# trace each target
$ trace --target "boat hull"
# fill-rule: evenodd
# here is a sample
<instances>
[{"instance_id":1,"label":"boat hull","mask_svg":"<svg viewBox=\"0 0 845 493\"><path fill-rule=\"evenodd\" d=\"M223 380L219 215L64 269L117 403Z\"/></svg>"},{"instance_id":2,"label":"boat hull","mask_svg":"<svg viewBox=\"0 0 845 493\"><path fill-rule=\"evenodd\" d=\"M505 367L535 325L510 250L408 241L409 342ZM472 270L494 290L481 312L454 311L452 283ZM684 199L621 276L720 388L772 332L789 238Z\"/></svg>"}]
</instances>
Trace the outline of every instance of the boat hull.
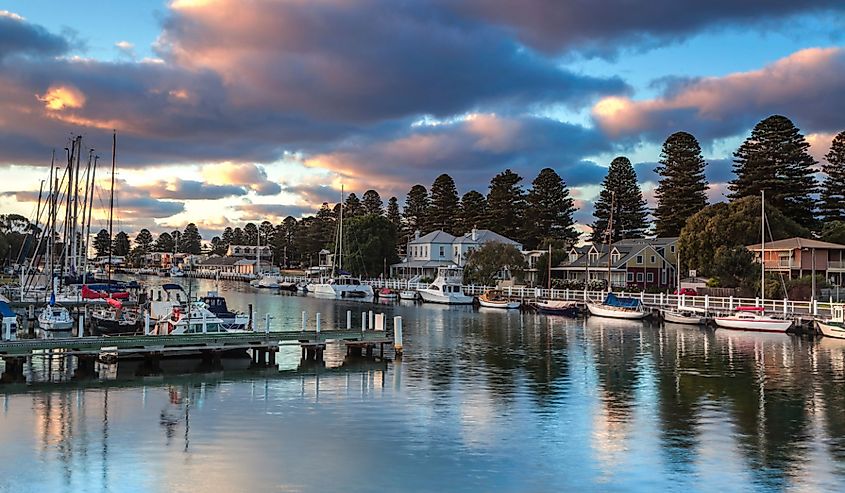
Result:
<instances>
[{"instance_id":1,"label":"boat hull","mask_svg":"<svg viewBox=\"0 0 845 493\"><path fill-rule=\"evenodd\" d=\"M643 319L649 316L648 312L636 310L629 310L618 308L609 307L605 305L593 303L587 303L587 307L591 315L608 318L612 318L634 320Z\"/></svg>"},{"instance_id":2,"label":"boat hull","mask_svg":"<svg viewBox=\"0 0 845 493\"><path fill-rule=\"evenodd\" d=\"M845 327L843 324L835 322L827 322L820 320L816 320L816 325L819 331L826 337L836 338L841 339L845 339Z\"/></svg>"},{"instance_id":3,"label":"boat hull","mask_svg":"<svg viewBox=\"0 0 845 493\"><path fill-rule=\"evenodd\" d=\"M424 289L418 291L419 294L423 301L429 303L434 303L456 305L465 305L473 303L473 297L460 294L444 294L431 290Z\"/></svg>"},{"instance_id":4,"label":"boat hull","mask_svg":"<svg viewBox=\"0 0 845 493\"><path fill-rule=\"evenodd\" d=\"M689 316L677 313L672 311L667 310L662 312L663 319L667 322L674 323L692 325L703 325L706 321L705 317L693 316Z\"/></svg>"},{"instance_id":5,"label":"boat hull","mask_svg":"<svg viewBox=\"0 0 845 493\"><path fill-rule=\"evenodd\" d=\"M308 292L318 295L327 296L331 296L339 298L359 298L372 297L374 294L371 286L367 285L345 285L323 284L312 284L308 286Z\"/></svg>"},{"instance_id":6,"label":"boat hull","mask_svg":"<svg viewBox=\"0 0 845 493\"><path fill-rule=\"evenodd\" d=\"M403 300L416 301L418 298L418 294L416 291L408 290L403 290L405 291L400 291L399 296L400 299Z\"/></svg>"},{"instance_id":7,"label":"boat hull","mask_svg":"<svg viewBox=\"0 0 845 493\"><path fill-rule=\"evenodd\" d=\"M792 325L792 321L773 319L753 319L730 317L716 317L714 320L717 326L725 329L764 332L770 332L785 333Z\"/></svg>"},{"instance_id":8,"label":"boat hull","mask_svg":"<svg viewBox=\"0 0 845 493\"><path fill-rule=\"evenodd\" d=\"M479 302L480 306L488 308L511 309L518 309L522 304L518 301L490 301L479 298Z\"/></svg>"}]
</instances>

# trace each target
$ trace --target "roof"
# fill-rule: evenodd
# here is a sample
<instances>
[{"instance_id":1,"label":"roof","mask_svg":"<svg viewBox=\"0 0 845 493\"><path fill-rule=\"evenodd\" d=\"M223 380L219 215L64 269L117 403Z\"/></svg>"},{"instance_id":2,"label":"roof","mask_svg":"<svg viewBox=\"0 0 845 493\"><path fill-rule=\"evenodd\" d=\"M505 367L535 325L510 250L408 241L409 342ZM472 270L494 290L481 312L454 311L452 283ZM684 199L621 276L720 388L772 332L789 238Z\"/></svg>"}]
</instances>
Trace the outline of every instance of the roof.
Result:
<instances>
[{"instance_id":1,"label":"roof","mask_svg":"<svg viewBox=\"0 0 845 493\"><path fill-rule=\"evenodd\" d=\"M243 259L234 257L211 257L200 263L200 266L213 266L217 265L222 266L235 265L235 263Z\"/></svg>"},{"instance_id":2,"label":"roof","mask_svg":"<svg viewBox=\"0 0 845 493\"><path fill-rule=\"evenodd\" d=\"M409 243L412 244L443 243L451 243L455 240L454 236L441 230L436 230L425 235L419 238L413 240Z\"/></svg>"},{"instance_id":3,"label":"roof","mask_svg":"<svg viewBox=\"0 0 845 493\"><path fill-rule=\"evenodd\" d=\"M657 237L653 238L633 238L620 240L614 243L614 246L633 245L639 245L662 246L677 242L678 237Z\"/></svg>"},{"instance_id":4,"label":"roof","mask_svg":"<svg viewBox=\"0 0 845 493\"><path fill-rule=\"evenodd\" d=\"M821 241L807 238L794 237L792 238L784 239L771 242L767 242L765 246L766 250L793 250L805 248L830 249L840 249L845 250L845 245ZM749 251L761 251L761 244L755 244L746 247Z\"/></svg>"},{"instance_id":5,"label":"roof","mask_svg":"<svg viewBox=\"0 0 845 493\"><path fill-rule=\"evenodd\" d=\"M520 245L519 243L502 235L487 229L480 229L475 231L476 235L476 239L472 240L472 232L468 233L454 239L453 243L472 243L483 244L493 242L516 245Z\"/></svg>"},{"instance_id":6,"label":"roof","mask_svg":"<svg viewBox=\"0 0 845 493\"><path fill-rule=\"evenodd\" d=\"M390 265L393 268L431 268L446 267L461 268L451 261L431 260L411 260L413 261L401 262Z\"/></svg>"},{"instance_id":7,"label":"roof","mask_svg":"<svg viewBox=\"0 0 845 493\"><path fill-rule=\"evenodd\" d=\"M614 243L611 251L616 250L620 255L619 259L615 262L611 263L613 269L621 269L633 257L639 254L648 247L654 249L654 245L643 240L639 240L635 243L629 240L624 240L621 242ZM552 269L575 269L579 270L586 269L589 257L586 253L590 249L587 245L587 250L574 261L570 262L567 258ZM608 264L608 257L607 246L602 244L594 244L599 253L598 259L589 262L589 267L596 269L606 269ZM655 254L660 255L655 249Z\"/></svg>"}]
</instances>

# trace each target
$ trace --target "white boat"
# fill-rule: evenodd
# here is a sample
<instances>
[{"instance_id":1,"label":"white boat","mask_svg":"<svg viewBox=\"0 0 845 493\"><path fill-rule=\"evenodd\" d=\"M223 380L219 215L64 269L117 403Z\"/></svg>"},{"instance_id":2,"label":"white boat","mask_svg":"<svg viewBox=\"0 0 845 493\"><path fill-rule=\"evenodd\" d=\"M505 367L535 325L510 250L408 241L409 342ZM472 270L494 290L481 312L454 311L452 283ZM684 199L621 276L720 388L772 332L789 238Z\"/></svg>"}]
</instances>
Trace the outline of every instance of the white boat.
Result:
<instances>
[{"instance_id":1,"label":"white boat","mask_svg":"<svg viewBox=\"0 0 845 493\"><path fill-rule=\"evenodd\" d=\"M281 287L282 279L278 276L274 275L264 274L261 278L250 281L250 286L258 288L263 288L276 289Z\"/></svg>"},{"instance_id":2,"label":"white boat","mask_svg":"<svg viewBox=\"0 0 845 493\"><path fill-rule=\"evenodd\" d=\"M845 305L841 304L833 304L831 307L831 318L816 318L815 322L818 329L825 337L830 337L834 338L845 339Z\"/></svg>"},{"instance_id":3,"label":"white boat","mask_svg":"<svg viewBox=\"0 0 845 493\"><path fill-rule=\"evenodd\" d=\"M407 289L399 291L399 299L404 300L416 301L419 296L416 290Z\"/></svg>"},{"instance_id":4,"label":"white boat","mask_svg":"<svg viewBox=\"0 0 845 493\"><path fill-rule=\"evenodd\" d=\"M770 332L785 332L791 327L793 322L790 320L765 315L763 307L744 306L740 306L733 315L716 317L715 316L714 320L718 327L727 329Z\"/></svg>"},{"instance_id":5,"label":"white boat","mask_svg":"<svg viewBox=\"0 0 845 493\"><path fill-rule=\"evenodd\" d=\"M328 296L339 298L356 298L373 297L373 290L371 286L362 283L360 279L347 275L335 276L337 277L324 278L318 283L308 284L307 291L317 295Z\"/></svg>"},{"instance_id":6,"label":"white boat","mask_svg":"<svg viewBox=\"0 0 845 493\"><path fill-rule=\"evenodd\" d=\"M72 329L74 322L68 309L58 305L48 305L39 313L38 317L39 327L44 330L51 331L66 331Z\"/></svg>"},{"instance_id":7,"label":"white boat","mask_svg":"<svg viewBox=\"0 0 845 493\"><path fill-rule=\"evenodd\" d=\"M487 291L478 297L479 303L482 307L506 309L517 309L521 306L521 302L513 300L510 300L501 296L501 293L494 291Z\"/></svg>"},{"instance_id":8,"label":"white boat","mask_svg":"<svg viewBox=\"0 0 845 493\"><path fill-rule=\"evenodd\" d=\"M234 325L223 320L210 311L205 303L199 301L189 303L185 305L178 305L173 307L170 314L157 320L153 332L157 335L185 335L192 334L215 333L247 332L242 325Z\"/></svg>"},{"instance_id":9,"label":"white boat","mask_svg":"<svg viewBox=\"0 0 845 493\"><path fill-rule=\"evenodd\" d=\"M458 268L446 268L440 267L435 281L427 288L419 289L418 292L424 302L447 304L473 304L473 297L464 294L462 288L462 270Z\"/></svg>"},{"instance_id":10,"label":"white boat","mask_svg":"<svg viewBox=\"0 0 845 493\"><path fill-rule=\"evenodd\" d=\"M665 309L661 310L661 315L666 322L693 325L702 325L706 323L707 319L704 310L696 307L679 307L675 308Z\"/></svg>"},{"instance_id":11,"label":"white boat","mask_svg":"<svg viewBox=\"0 0 845 493\"><path fill-rule=\"evenodd\" d=\"M169 272L169 276L172 277L184 277L184 273L178 266L174 265L170 268Z\"/></svg>"},{"instance_id":12,"label":"white boat","mask_svg":"<svg viewBox=\"0 0 845 493\"><path fill-rule=\"evenodd\" d=\"M606 299L601 303L594 303L590 302L586 303L588 309L591 315L600 317L624 319L634 320L647 318L651 314L645 310L640 300L633 298L618 298L612 293L608 293Z\"/></svg>"},{"instance_id":13,"label":"white boat","mask_svg":"<svg viewBox=\"0 0 845 493\"><path fill-rule=\"evenodd\" d=\"M384 300L395 300L399 298L398 292L392 289L388 288L383 288L378 291L378 298Z\"/></svg>"}]
</instances>

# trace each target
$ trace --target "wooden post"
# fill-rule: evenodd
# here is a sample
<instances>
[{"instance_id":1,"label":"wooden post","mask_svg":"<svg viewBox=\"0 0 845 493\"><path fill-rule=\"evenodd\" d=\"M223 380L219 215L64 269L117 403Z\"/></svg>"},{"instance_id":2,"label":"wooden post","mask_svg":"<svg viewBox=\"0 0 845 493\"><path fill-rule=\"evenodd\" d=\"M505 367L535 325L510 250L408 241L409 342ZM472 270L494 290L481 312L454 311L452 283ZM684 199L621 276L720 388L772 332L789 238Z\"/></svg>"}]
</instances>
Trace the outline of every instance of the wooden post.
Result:
<instances>
[{"instance_id":1,"label":"wooden post","mask_svg":"<svg viewBox=\"0 0 845 493\"><path fill-rule=\"evenodd\" d=\"M145 310L144 315L144 335L146 336L150 334L150 314L149 310Z\"/></svg>"},{"instance_id":2,"label":"wooden post","mask_svg":"<svg viewBox=\"0 0 845 493\"><path fill-rule=\"evenodd\" d=\"M320 312L317 312L316 315L316 330L317 334L319 334L321 329L321 316Z\"/></svg>"},{"instance_id":3,"label":"wooden post","mask_svg":"<svg viewBox=\"0 0 845 493\"><path fill-rule=\"evenodd\" d=\"M401 357L403 350L403 337L402 316L394 316L394 349L396 357Z\"/></svg>"},{"instance_id":4,"label":"wooden post","mask_svg":"<svg viewBox=\"0 0 845 493\"><path fill-rule=\"evenodd\" d=\"M788 311L788 306L787 308L788 303L788 299L786 298L784 298L783 303L783 314L786 315L787 315Z\"/></svg>"},{"instance_id":5,"label":"wooden post","mask_svg":"<svg viewBox=\"0 0 845 493\"><path fill-rule=\"evenodd\" d=\"M301 317L301 329L304 333L306 331L306 327L307 317L306 311L302 311Z\"/></svg>"},{"instance_id":6,"label":"wooden post","mask_svg":"<svg viewBox=\"0 0 845 493\"><path fill-rule=\"evenodd\" d=\"M80 338L84 336L84 314L79 314L78 323L78 334L77 334Z\"/></svg>"},{"instance_id":7,"label":"wooden post","mask_svg":"<svg viewBox=\"0 0 845 493\"><path fill-rule=\"evenodd\" d=\"M249 330L254 330L254 309L253 304L249 304L248 307L248 315L249 317L248 322L248 326L247 326Z\"/></svg>"},{"instance_id":8,"label":"wooden post","mask_svg":"<svg viewBox=\"0 0 845 493\"><path fill-rule=\"evenodd\" d=\"M207 319L206 314L207 313L203 312L202 321L202 332L203 334L207 334ZM188 327L188 330L190 330L190 327ZM190 310L190 307L187 309Z\"/></svg>"},{"instance_id":9,"label":"wooden post","mask_svg":"<svg viewBox=\"0 0 845 493\"><path fill-rule=\"evenodd\" d=\"M270 331L270 323L271 317L269 313L265 314L265 333L269 333Z\"/></svg>"},{"instance_id":10,"label":"wooden post","mask_svg":"<svg viewBox=\"0 0 845 493\"><path fill-rule=\"evenodd\" d=\"M371 309L369 312L369 319L368 328L369 326L372 330L375 326L374 317L374 313Z\"/></svg>"},{"instance_id":11,"label":"wooden post","mask_svg":"<svg viewBox=\"0 0 845 493\"><path fill-rule=\"evenodd\" d=\"M733 295L732 297L732 294L729 298L729 310L732 311L733 311L734 307Z\"/></svg>"},{"instance_id":12,"label":"wooden post","mask_svg":"<svg viewBox=\"0 0 845 493\"><path fill-rule=\"evenodd\" d=\"M351 310L347 310L346 315L346 330L351 330L352 328L352 314Z\"/></svg>"},{"instance_id":13,"label":"wooden post","mask_svg":"<svg viewBox=\"0 0 845 493\"><path fill-rule=\"evenodd\" d=\"M11 340L11 324L9 323L4 323L4 340Z\"/></svg>"},{"instance_id":14,"label":"wooden post","mask_svg":"<svg viewBox=\"0 0 845 493\"><path fill-rule=\"evenodd\" d=\"M705 312L709 311L709 295L706 294L704 297L704 304Z\"/></svg>"},{"instance_id":15,"label":"wooden post","mask_svg":"<svg viewBox=\"0 0 845 493\"><path fill-rule=\"evenodd\" d=\"M361 327L362 332L366 330L367 324L367 314L366 312L362 312L361 315Z\"/></svg>"}]
</instances>

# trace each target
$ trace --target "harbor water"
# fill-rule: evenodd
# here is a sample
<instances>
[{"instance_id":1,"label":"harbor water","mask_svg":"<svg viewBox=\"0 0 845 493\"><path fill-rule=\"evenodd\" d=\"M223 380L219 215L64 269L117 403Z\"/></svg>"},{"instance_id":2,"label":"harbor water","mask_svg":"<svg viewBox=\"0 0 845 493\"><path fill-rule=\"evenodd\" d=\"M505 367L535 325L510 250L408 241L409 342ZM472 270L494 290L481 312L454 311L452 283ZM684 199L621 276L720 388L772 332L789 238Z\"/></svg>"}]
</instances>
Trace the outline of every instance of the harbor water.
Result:
<instances>
[{"instance_id":1,"label":"harbor water","mask_svg":"<svg viewBox=\"0 0 845 493\"><path fill-rule=\"evenodd\" d=\"M332 300L259 290L242 283L220 283L231 308L245 310L252 303L260 327L269 312L273 330L299 329L304 310L311 328L319 311L324 328L345 327L347 309L357 329L364 311L403 316L405 356L399 361L347 357L341 348L328 350L323 364L300 361L299 347L283 348L275 369L250 370L242 360L223 360L224 370L195 373L196 361L163 362L161 375L138 376L130 363L98 366L98 378L75 380L71 361L34 357L26 369L29 383L0 386L0 491L126 492L337 491L503 492L613 491L844 491L845 482L845 341L750 333L595 318L577 320L524 312L480 308ZM195 295L215 288L213 281L192 280Z\"/></svg>"}]
</instances>

